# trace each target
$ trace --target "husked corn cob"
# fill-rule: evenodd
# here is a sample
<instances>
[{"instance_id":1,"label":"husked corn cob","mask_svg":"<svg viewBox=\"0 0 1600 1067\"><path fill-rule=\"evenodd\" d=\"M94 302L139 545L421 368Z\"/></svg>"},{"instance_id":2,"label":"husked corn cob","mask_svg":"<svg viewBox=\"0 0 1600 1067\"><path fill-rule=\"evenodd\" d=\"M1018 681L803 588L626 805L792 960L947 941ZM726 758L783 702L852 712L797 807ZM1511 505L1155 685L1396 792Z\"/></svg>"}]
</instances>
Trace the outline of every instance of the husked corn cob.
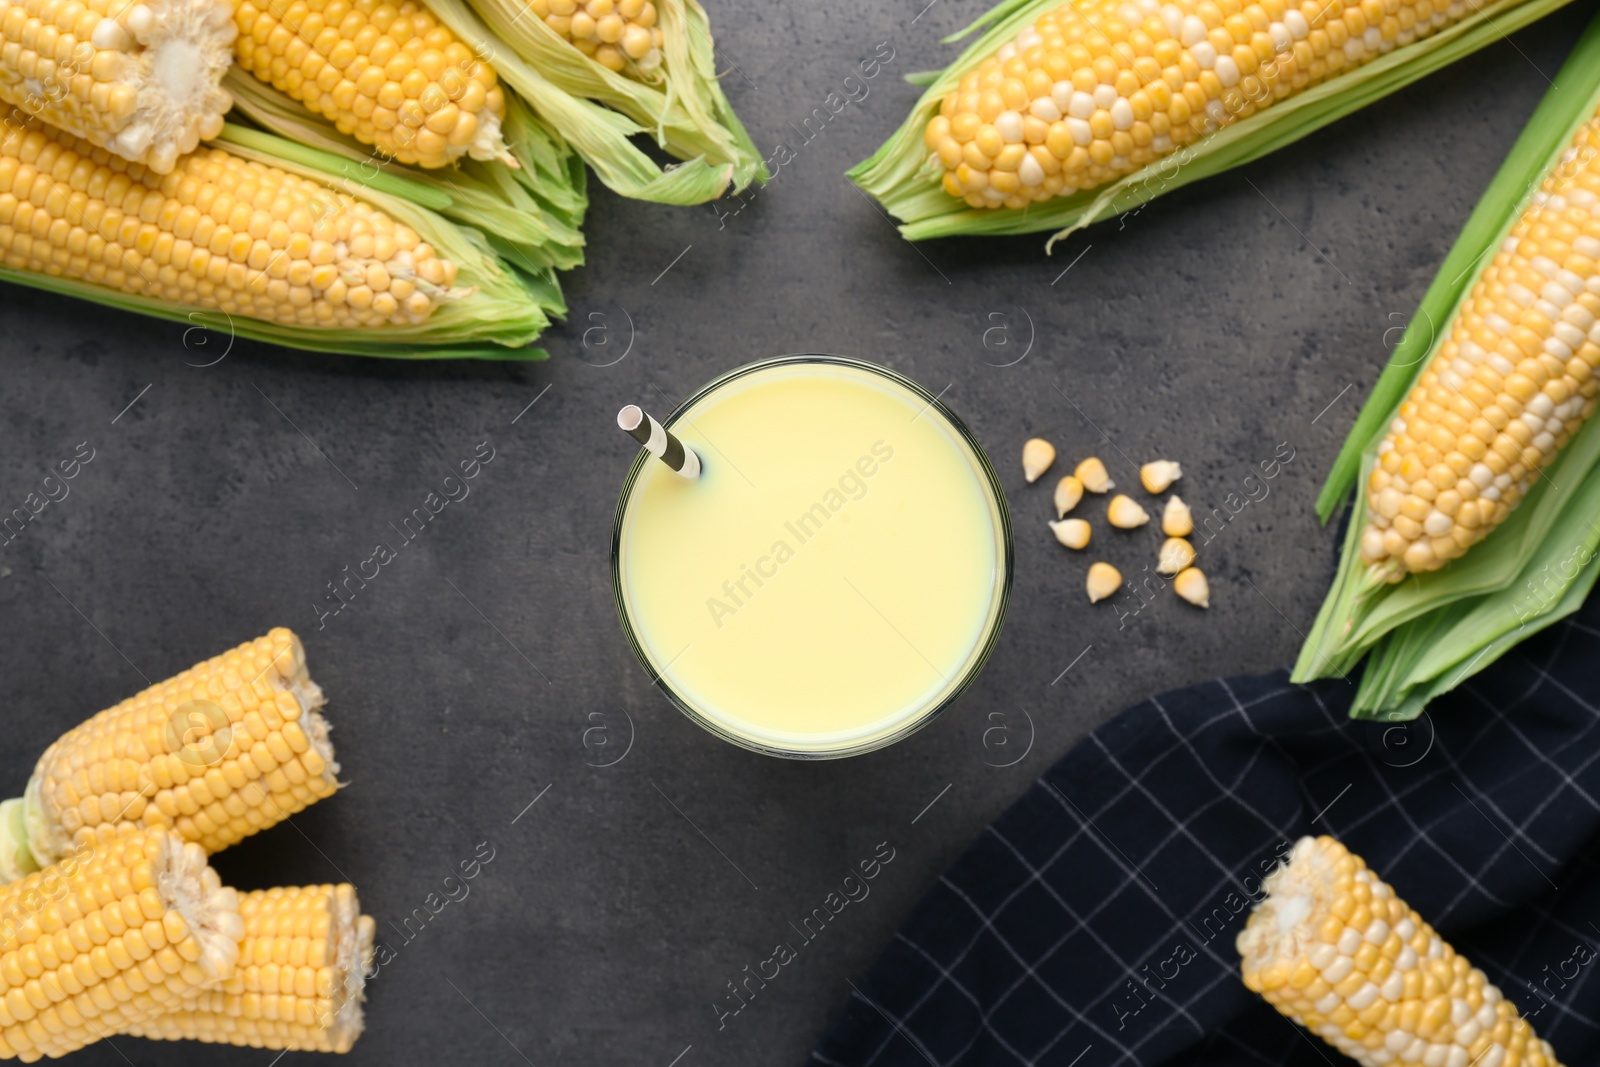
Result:
<instances>
[{"instance_id":1,"label":"husked corn cob","mask_svg":"<svg viewBox=\"0 0 1600 1067\"><path fill-rule=\"evenodd\" d=\"M657 25L658 11L649 0L527 0L527 9L584 53L612 71L628 72L645 80L654 80L662 63L662 32Z\"/></svg>"},{"instance_id":2,"label":"husked corn cob","mask_svg":"<svg viewBox=\"0 0 1600 1067\"><path fill-rule=\"evenodd\" d=\"M375 0L240 0L235 19L239 32L235 53L241 66L336 124L340 131L405 163L431 168L444 167L465 155L480 160L498 159L517 167L501 136L506 103L494 69L414 0L393 4Z\"/></svg>"},{"instance_id":3,"label":"husked corn cob","mask_svg":"<svg viewBox=\"0 0 1600 1067\"><path fill-rule=\"evenodd\" d=\"M223 887L198 844L185 843L163 829L127 830L79 849L61 862L0 888L0 1057L30 1061L65 1054L162 1012L177 1009L192 992L233 974L244 930L235 890Z\"/></svg>"},{"instance_id":4,"label":"husked corn cob","mask_svg":"<svg viewBox=\"0 0 1600 1067\"><path fill-rule=\"evenodd\" d=\"M0 804L0 838L11 836L10 846L0 858L0 877L12 878L67 856L74 845L96 844L130 826L168 828L210 854L293 815L338 788L327 724L318 713L325 698L307 673L303 648L293 632L279 627L264 636L204 662L95 716L54 742L39 760L24 797Z\"/></svg>"},{"instance_id":5,"label":"husked corn cob","mask_svg":"<svg viewBox=\"0 0 1600 1067\"><path fill-rule=\"evenodd\" d=\"M0 96L20 113L33 116L160 173L170 173L179 157L220 132L232 98L219 84L232 60L234 0L9 0L0 4Z\"/></svg>"},{"instance_id":6,"label":"husked corn cob","mask_svg":"<svg viewBox=\"0 0 1600 1067\"><path fill-rule=\"evenodd\" d=\"M1487 978L1456 952L1361 861L1331 837L1301 838L1288 860L1265 880L1266 898L1255 908L1237 939L1245 985L1265 998L1285 1016L1318 1035L1363 1067L1421 1063L1431 1067L1560 1067L1554 1053Z\"/></svg>"},{"instance_id":7,"label":"husked corn cob","mask_svg":"<svg viewBox=\"0 0 1600 1067\"><path fill-rule=\"evenodd\" d=\"M1545 466L1594 412L1600 380L1595 377L1600 352L1600 116L1580 129L1571 149L1551 173L1463 303L1450 332L1398 411L1369 476L1367 525L1361 539L1361 557L1388 581L1439 568L1460 556L1507 518Z\"/></svg>"},{"instance_id":8,"label":"husked corn cob","mask_svg":"<svg viewBox=\"0 0 1600 1067\"><path fill-rule=\"evenodd\" d=\"M274 888L240 895L239 908L245 931L237 970L219 988L204 990L179 1009L151 1017L126 1029L129 1035L162 1040L188 1039L267 1049L347 1053L363 1029L362 999L365 977L369 968L375 927L371 917L361 915L354 887L343 884L296 888Z\"/></svg>"},{"instance_id":9,"label":"husked corn cob","mask_svg":"<svg viewBox=\"0 0 1600 1067\"><path fill-rule=\"evenodd\" d=\"M1075 0L1045 14L965 75L925 128L925 145L944 169L943 189L974 207L1015 207L1103 185L1133 172L1230 123L1455 22L1474 10L1465 0L1258 0Z\"/></svg>"},{"instance_id":10,"label":"husked corn cob","mask_svg":"<svg viewBox=\"0 0 1600 1067\"><path fill-rule=\"evenodd\" d=\"M31 119L0 129L0 266L90 282L115 290L289 325L378 328L423 322L443 302L471 294L453 287L457 270L411 229L368 204L315 181L211 147L186 155L172 173L161 177Z\"/></svg>"}]
</instances>

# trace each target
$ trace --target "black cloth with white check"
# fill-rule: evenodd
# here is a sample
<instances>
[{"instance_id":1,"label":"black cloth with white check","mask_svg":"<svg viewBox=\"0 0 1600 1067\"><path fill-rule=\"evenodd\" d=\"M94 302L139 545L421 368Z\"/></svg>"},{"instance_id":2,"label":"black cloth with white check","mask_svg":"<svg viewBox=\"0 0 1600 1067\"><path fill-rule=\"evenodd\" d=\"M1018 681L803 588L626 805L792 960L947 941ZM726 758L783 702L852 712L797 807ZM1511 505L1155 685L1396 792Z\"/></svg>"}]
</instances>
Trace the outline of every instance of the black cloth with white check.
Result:
<instances>
[{"instance_id":1,"label":"black cloth with white check","mask_svg":"<svg viewBox=\"0 0 1600 1067\"><path fill-rule=\"evenodd\" d=\"M1567 1067L1600 1065L1600 705L1600 596L1579 613L1530 639L1405 725L1352 722L1345 715L1353 687L1340 681L1292 687L1283 673L1210 682L1146 701L1118 715L1063 757L944 874L864 977L810 1061L833 1067L948 1067L952 1065L1270 1065L1338 1067L1351 1061L1285 1019L1242 986L1234 941L1278 854L1302 835L1330 833L1351 848L1527 1014Z\"/></svg>"}]
</instances>

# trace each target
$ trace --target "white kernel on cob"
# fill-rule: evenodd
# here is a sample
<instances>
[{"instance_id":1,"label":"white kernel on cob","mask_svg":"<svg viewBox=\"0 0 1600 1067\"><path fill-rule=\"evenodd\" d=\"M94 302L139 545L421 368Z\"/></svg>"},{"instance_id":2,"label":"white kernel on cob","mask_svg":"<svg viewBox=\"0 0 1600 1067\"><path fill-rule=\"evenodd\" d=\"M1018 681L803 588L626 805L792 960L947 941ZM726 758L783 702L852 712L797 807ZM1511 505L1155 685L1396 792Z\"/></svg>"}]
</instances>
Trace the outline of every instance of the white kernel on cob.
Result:
<instances>
[{"instance_id":1,"label":"white kernel on cob","mask_svg":"<svg viewBox=\"0 0 1600 1067\"><path fill-rule=\"evenodd\" d=\"M355 889L348 884L268 889L239 895L239 911L245 929L237 969L221 986L196 993L178 1009L162 1013L125 1028L127 1035L163 1040L195 1040L267 1049L340 1053L349 1051L363 1029L364 982L371 965L375 925L371 917L361 915Z\"/></svg>"},{"instance_id":2,"label":"white kernel on cob","mask_svg":"<svg viewBox=\"0 0 1600 1067\"><path fill-rule=\"evenodd\" d=\"M233 99L219 84L233 60L233 0L10 0L0 3L0 98L17 109L11 117L32 116L159 173L171 172L179 157L220 132Z\"/></svg>"},{"instance_id":3,"label":"white kernel on cob","mask_svg":"<svg viewBox=\"0 0 1600 1067\"><path fill-rule=\"evenodd\" d=\"M1579 129L1571 150L1549 174L1531 204L1473 286L1447 336L1399 410L1379 448L1367 485L1367 523L1360 542L1362 558L1386 581L1437 569L1464 553L1506 519L1544 469L1595 409L1600 358L1600 127L1600 116Z\"/></svg>"},{"instance_id":4,"label":"white kernel on cob","mask_svg":"<svg viewBox=\"0 0 1600 1067\"><path fill-rule=\"evenodd\" d=\"M1331 837L1300 838L1287 861L1265 879L1266 897L1255 907L1237 939L1244 983L1284 1014L1365 1067L1412 1064L1434 1067L1560 1067L1555 1054L1484 974L1459 955L1356 856Z\"/></svg>"},{"instance_id":5,"label":"white kernel on cob","mask_svg":"<svg viewBox=\"0 0 1600 1067\"><path fill-rule=\"evenodd\" d=\"M182 1004L186 997L233 974L244 930L234 889L224 887L199 846L159 829L127 830L80 849L60 863L0 888L0 1043L0 1059L18 1058L26 1062L60 1056Z\"/></svg>"},{"instance_id":6,"label":"white kernel on cob","mask_svg":"<svg viewBox=\"0 0 1600 1067\"><path fill-rule=\"evenodd\" d=\"M162 177L34 120L23 120L0 129L0 265L12 269L84 281L121 292L283 324L314 327L375 328L421 324L443 303L470 296L473 290L454 288L457 265L439 256L415 231L371 205L316 181L215 148L203 148L182 158L172 173Z\"/></svg>"},{"instance_id":7,"label":"white kernel on cob","mask_svg":"<svg viewBox=\"0 0 1600 1067\"><path fill-rule=\"evenodd\" d=\"M943 172L943 189L974 207L1024 208L1030 203L1105 185L1259 110L1457 22L1476 10L1461 0L1273 1L1218 5L1210 0L1075 0L1046 13L966 73L925 128L925 147Z\"/></svg>"},{"instance_id":8,"label":"white kernel on cob","mask_svg":"<svg viewBox=\"0 0 1600 1067\"><path fill-rule=\"evenodd\" d=\"M303 648L291 630L282 628L221 654L94 716L53 743L39 760L23 797L0 803L0 879L13 879L68 855L74 846L95 844L132 827L165 827L215 853L302 810L337 790L337 765L322 715L323 694L307 673Z\"/></svg>"},{"instance_id":9,"label":"white kernel on cob","mask_svg":"<svg viewBox=\"0 0 1600 1067\"><path fill-rule=\"evenodd\" d=\"M663 34L657 23L657 7L649 0L526 0L527 10L585 54L610 70L649 82L659 80L661 75Z\"/></svg>"},{"instance_id":10,"label":"white kernel on cob","mask_svg":"<svg viewBox=\"0 0 1600 1067\"><path fill-rule=\"evenodd\" d=\"M506 102L494 68L414 0L239 0L235 19L239 34L234 48L241 67L330 120L344 133L404 163L429 168L443 167L465 156L480 160L497 159L517 167L501 135Z\"/></svg>"}]
</instances>

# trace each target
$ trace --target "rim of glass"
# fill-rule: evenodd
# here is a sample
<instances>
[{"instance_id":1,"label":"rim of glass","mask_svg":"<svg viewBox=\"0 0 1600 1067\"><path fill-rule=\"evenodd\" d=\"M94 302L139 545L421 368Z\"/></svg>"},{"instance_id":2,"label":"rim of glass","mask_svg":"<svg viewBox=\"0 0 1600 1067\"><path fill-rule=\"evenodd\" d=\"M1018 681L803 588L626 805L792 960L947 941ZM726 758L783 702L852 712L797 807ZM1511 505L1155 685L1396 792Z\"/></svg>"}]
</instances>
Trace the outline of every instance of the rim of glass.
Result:
<instances>
[{"instance_id":1,"label":"rim of glass","mask_svg":"<svg viewBox=\"0 0 1600 1067\"><path fill-rule=\"evenodd\" d=\"M1001 551L997 553L1003 570L990 621L961 678L931 707L887 735L837 749L799 750L774 747L735 733L699 709L671 686L666 676L657 671L630 619L621 576L621 541L628 505L640 472L654 458L642 448L629 467L616 506L611 540L610 563L613 597L626 641L651 681L677 709L702 728L737 746L766 755L797 760L835 759L879 750L895 743L931 723L970 687L987 663L1002 631L1012 587L1014 566L1012 524L1006 497L988 454L966 424L939 398L914 380L884 365L852 357L820 353L796 353L765 358L730 369L695 390L660 420L668 429L695 403L739 378L778 366L805 364L845 366L879 375L912 392L947 422L969 449L993 505Z\"/></svg>"}]
</instances>

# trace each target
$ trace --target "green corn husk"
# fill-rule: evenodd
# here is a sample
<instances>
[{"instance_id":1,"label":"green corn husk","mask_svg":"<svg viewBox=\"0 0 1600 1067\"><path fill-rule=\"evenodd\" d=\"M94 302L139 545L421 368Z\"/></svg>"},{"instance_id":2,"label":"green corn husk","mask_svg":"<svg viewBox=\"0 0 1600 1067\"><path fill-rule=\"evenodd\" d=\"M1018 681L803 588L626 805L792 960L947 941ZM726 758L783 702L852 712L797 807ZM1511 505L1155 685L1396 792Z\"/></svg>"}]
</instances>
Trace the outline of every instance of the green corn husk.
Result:
<instances>
[{"instance_id":1,"label":"green corn husk","mask_svg":"<svg viewBox=\"0 0 1600 1067\"><path fill-rule=\"evenodd\" d=\"M251 339L320 352L408 359L477 358L499 360L547 359L544 349L530 347L549 322L543 307L547 297L533 281L506 267L479 232L444 219L436 209L442 198L435 190L396 174L380 173L358 188L344 186L344 158L298 145L277 136L229 123L214 143L240 156L327 183L333 189L359 197L411 227L441 255L457 263L457 286L476 289L471 296L441 305L422 324L363 329L292 326L228 315L223 312L118 292L92 283L0 267L0 279L42 290L69 295L124 310L189 324L190 330Z\"/></svg>"},{"instance_id":2,"label":"green corn husk","mask_svg":"<svg viewBox=\"0 0 1600 1067\"><path fill-rule=\"evenodd\" d=\"M458 166L433 170L406 166L338 131L334 124L237 66L230 71L224 83L240 112L256 125L296 143L342 158L339 177L364 186L380 169L437 192L422 205L483 234L502 257L549 289L553 297L544 303L547 313L559 316L566 313L554 272L582 265L584 241L580 228L587 208L586 173L582 161L556 133L540 122L517 96L509 92L502 132L520 170L496 161L462 160Z\"/></svg>"},{"instance_id":3,"label":"green corn husk","mask_svg":"<svg viewBox=\"0 0 1600 1067\"><path fill-rule=\"evenodd\" d=\"M429 0L433 13L497 70L497 74L580 154L606 186L625 197L678 205L700 204L767 178L767 169L720 88L706 13L695 0L655 0L663 36L664 78L651 86L606 70L513 0ZM683 162L662 168L629 139L642 134Z\"/></svg>"},{"instance_id":4,"label":"green corn husk","mask_svg":"<svg viewBox=\"0 0 1600 1067\"><path fill-rule=\"evenodd\" d=\"M1360 557L1359 542L1366 515L1366 481L1391 420L1447 335L1460 306L1476 283L1479 264L1499 247L1577 131L1600 110L1600 18L1584 32L1569 59L1465 226L1357 419L1319 497L1317 513L1326 522L1354 487L1355 498L1337 575L1295 667L1294 681L1347 674L1368 659L1350 714L1360 718L1405 719L1418 715L1428 701L1488 665L1519 641L1575 610L1599 574L1600 524L1593 502L1600 497L1600 418L1588 421L1532 486L1509 518L1463 556L1439 571L1409 576L1394 586L1373 578Z\"/></svg>"},{"instance_id":5,"label":"green corn husk","mask_svg":"<svg viewBox=\"0 0 1600 1067\"><path fill-rule=\"evenodd\" d=\"M994 235L1057 231L1047 246L1102 219L1124 214L1165 193L1267 155L1505 36L1564 5L1569 0L1507 0L1473 5L1473 13L1454 25L1239 120L1115 182L1023 208L975 209L944 191L940 184L942 170L924 146L924 130L946 96L967 72L1043 14L1060 6L1063 0L1004 0L972 25L946 39L950 43L984 28L984 32L942 73L910 79L927 88L900 129L875 154L849 171L847 176L901 221L900 232L909 240L961 235Z\"/></svg>"}]
</instances>

